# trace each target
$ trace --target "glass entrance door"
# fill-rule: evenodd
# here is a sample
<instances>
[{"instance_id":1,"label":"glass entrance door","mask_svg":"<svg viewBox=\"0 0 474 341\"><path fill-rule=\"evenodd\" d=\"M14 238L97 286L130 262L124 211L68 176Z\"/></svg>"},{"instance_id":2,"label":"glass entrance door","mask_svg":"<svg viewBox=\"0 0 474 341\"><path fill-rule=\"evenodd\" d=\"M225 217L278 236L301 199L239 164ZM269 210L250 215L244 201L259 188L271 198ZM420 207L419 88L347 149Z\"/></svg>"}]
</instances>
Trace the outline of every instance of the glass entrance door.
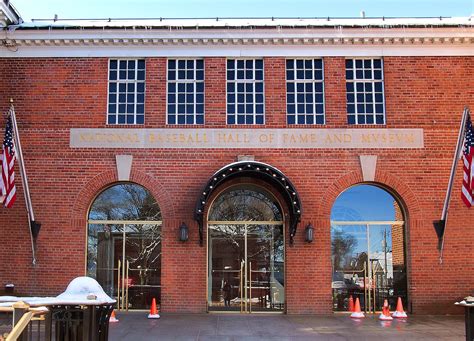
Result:
<instances>
[{"instance_id":1,"label":"glass entrance door","mask_svg":"<svg viewBox=\"0 0 474 341\"><path fill-rule=\"evenodd\" d=\"M208 290L208 303L210 311L232 311L241 312L264 311L284 311L284 247L283 226L282 222L250 222L218 222L209 222L209 267Z\"/></svg>"},{"instance_id":2,"label":"glass entrance door","mask_svg":"<svg viewBox=\"0 0 474 341\"><path fill-rule=\"evenodd\" d=\"M161 223L156 224L131 222L110 222L89 221L88 248L88 276L95 278L109 296L117 299L117 306L118 310L139 309L148 309L153 298L159 300L161 288L160 284L161 264Z\"/></svg>"}]
</instances>

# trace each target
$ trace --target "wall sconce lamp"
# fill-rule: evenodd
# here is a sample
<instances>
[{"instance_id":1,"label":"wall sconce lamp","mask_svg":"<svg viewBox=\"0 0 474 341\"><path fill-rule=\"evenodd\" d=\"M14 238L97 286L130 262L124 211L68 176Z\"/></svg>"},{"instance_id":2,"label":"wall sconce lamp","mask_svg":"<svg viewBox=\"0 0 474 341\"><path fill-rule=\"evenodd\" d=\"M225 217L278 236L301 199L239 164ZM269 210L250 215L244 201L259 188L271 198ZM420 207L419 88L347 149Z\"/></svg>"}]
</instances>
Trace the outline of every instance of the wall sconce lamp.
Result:
<instances>
[{"instance_id":1,"label":"wall sconce lamp","mask_svg":"<svg viewBox=\"0 0 474 341\"><path fill-rule=\"evenodd\" d=\"M187 225L183 222L182 223L179 228L179 240L183 242L187 241L189 237L189 230Z\"/></svg>"},{"instance_id":2,"label":"wall sconce lamp","mask_svg":"<svg viewBox=\"0 0 474 341\"><path fill-rule=\"evenodd\" d=\"M306 226L305 231L305 241L309 243L313 242L314 233L314 229L311 223L310 223Z\"/></svg>"}]
</instances>

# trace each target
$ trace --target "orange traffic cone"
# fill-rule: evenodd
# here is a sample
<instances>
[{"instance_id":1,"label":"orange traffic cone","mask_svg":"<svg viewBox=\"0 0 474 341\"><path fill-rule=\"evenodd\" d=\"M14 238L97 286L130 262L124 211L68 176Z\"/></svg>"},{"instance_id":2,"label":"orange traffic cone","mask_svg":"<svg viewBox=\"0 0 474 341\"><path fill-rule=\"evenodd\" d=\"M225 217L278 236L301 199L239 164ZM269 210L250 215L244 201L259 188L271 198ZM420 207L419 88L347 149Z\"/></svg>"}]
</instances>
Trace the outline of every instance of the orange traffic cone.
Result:
<instances>
[{"instance_id":1,"label":"orange traffic cone","mask_svg":"<svg viewBox=\"0 0 474 341\"><path fill-rule=\"evenodd\" d=\"M149 316L148 314L148 319L159 319L160 317L156 304L156 301L154 297L152 300L152 304L151 306Z\"/></svg>"},{"instance_id":2,"label":"orange traffic cone","mask_svg":"<svg viewBox=\"0 0 474 341\"><path fill-rule=\"evenodd\" d=\"M109 323L115 323L120 321L116 318L115 313L115 312L113 309L111 315L109 319Z\"/></svg>"},{"instance_id":3,"label":"orange traffic cone","mask_svg":"<svg viewBox=\"0 0 474 341\"><path fill-rule=\"evenodd\" d=\"M359 299L357 296L355 303L354 312L349 316L352 318L364 318L365 316L363 312L361 312Z\"/></svg>"},{"instance_id":4,"label":"orange traffic cone","mask_svg":"<svg viewBox=\"0 0 474 341\"><path fill-rule=\"evenodd\" d=\"M407 318L407 316L406 312L404 312L403 306L401 298L402 297L398 297L397 305L396 310L392 315L393 317L398 318Z\"/></svg>"},{"instance_id":5,"label":"orange traffic cone","mask_svg":"<svg viewBox=\"0 0 474 341\"><path fill-rule=\"evenodd\" d=\"M349 303L348 310L350 312L354 312L354 301L352 295L351 295L349 299Z\"/></svg>"},{"instance_id":6,"label":"orange traffic cone","mask_svg":"<svg viewBox=\"0 0 474 341\"><path fill-rule=\"evenodd\" d=\"M379 316L379 320L389 321L394 319L390 316L390 312L388 302L385 298L383 307L382 312Z\"/></svg>"}]
</instances>

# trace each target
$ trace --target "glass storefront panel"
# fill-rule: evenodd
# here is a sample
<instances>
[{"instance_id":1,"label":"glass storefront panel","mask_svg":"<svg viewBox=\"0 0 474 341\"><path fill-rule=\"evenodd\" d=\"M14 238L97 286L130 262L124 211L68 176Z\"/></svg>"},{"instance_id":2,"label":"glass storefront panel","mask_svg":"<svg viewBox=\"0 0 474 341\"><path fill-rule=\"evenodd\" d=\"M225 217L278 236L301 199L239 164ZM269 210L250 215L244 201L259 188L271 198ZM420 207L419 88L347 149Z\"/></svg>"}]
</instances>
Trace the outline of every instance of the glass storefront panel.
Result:
<instances>
[{"instance_id":1,"label":"glass storefront panel","mask_svg":"<svg viewBox=\"0 0 474 341\"><path fill-rule=\"evenodd\" d=\"M89 224L88 237L87 270L87 276L94 278L100 283L106 293L111 297L117 297L118 260L122 258L123 232L123 225L97 224Z\"/></svg>"},{"instance_id":2,"label":"glass storefront panel","mask_svg":"<svg viewBox=\"0 0 474 341\"><path fill-rule=\"evenodd\" d=\"M245 226L241 225L214 225L209 227L209 266L210 270L209 287L209 308L215 310L228 310L241 311L242 295L241 287L243 278L243 263L245 260Z\"/></svg>"},{"instance_id":3,"label":"glass storefront panel","mask_svg":"<svg viewBox=\"0 0 474 341\"><path fill-rule=\"evenodd\" d=\"M250 311L281 310L284 308L285 296L284 287L283 226L281 225L252 225L247 227L247 258L249 273L248 284Z\"/></svg>"},{"instance_id":4,"label":"glass storefront panel","mask_svg":"<svg viewBox=\"0 0 474 341\"><path fill-rule=\"evenodd\" d=\"M283 225L225 224L209 225L209 309L225 311L260 311L283 310L285 301L284 284L284 258Z\"/></svg>"},{"instance_id":5,"label":"glass storefront panel","mask_svg":"<svg viewBox=\"0 0 474 341\"><path fill-rule=\"evenodd\" d=\"M332 286L333 290L333 302L335 310L344 311L348 306L348 297L359 298L361 306L365 305L365 281L368 275L367 270L367 239L366 226L353 225L343 226L333 225L331 237L332 254L333 274Z\"/></svg>"},{"instance_id":6,"label":"glass storefront panel","mask_svg":"<svg viewBox=\"0 0 474 341\"><path fill-rule=\"evenodd\" d=\"M87 275L96 279L110 297L117 299L118 309L148 309L154 297L160 303L161 287L161 221L153 221L152 219L161 218L161 213L158 206L149 191L138 185L132 184L120 184L107 189L98 196L93 204L89 215L88 234Z\"/></svg>"},{"instance_id":7,"label":"glass storefront panel","mask_svg":"<svg viewBox=\"0 0 474 341\"><path fill-rule=\"evenodd\" d=\"M208 259L209 276L208 281L208 304L209 310L250 312L255 311L283 311L285 307L284 274L284 236L281 211L275 200L266 192L257 188L247 186L243 188L233 188L222 193L215 201L209 212L208 231L209 240Z\"/></svg>"},{"instance_id":8,"label":"glass storefront panel","mask_svg":"<svg viewBox=\"0 0 474 341\"><path fill-rule=\"evenodd\" d=\"M336 201L331 212L331 240L333 275L332 274L333 306L334 311L347 311L350 297L354 299L359 298L362 309L366 311L380 311L386 298L391 307L395 307L397 298L401 297L407 307L407 284L405 258L405 224L401 208L396 199L388 192L378 187L370 185L359 185L351 188L341 194Z\"/></svg>"}]
</instances>

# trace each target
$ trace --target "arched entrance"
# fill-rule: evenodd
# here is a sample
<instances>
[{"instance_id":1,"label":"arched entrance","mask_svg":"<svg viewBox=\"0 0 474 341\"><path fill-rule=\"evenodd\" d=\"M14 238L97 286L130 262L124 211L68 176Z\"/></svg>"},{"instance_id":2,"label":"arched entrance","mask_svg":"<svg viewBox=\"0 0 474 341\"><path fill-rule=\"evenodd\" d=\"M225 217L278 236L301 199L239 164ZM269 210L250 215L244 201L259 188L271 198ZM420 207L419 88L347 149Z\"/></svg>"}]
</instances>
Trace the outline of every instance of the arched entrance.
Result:
<instances>
[{"instance_id":1,"label":"arched entrance","mask_svg":"<svg viewBox=\"0 0 474 341\"><path fill-rule=\"evenodd\" d=\"M384 299L388 300L391 307L395 307L397 298L401 297L407 307L407 285L405 229L405 215L402 206L396 197L381 187L370 184L361 184L352 187L341 193L334 203L331 213L331 238L333 309L337 311L347 311L350 296L359 298L362 309L368 312L380 311L383 307Z\"/></svg>"},{"instance_id":2,"label":"arched entrance","mask_svg":"<svg viewBox=\"0 0 474 341\"><path fill-rule=\"evenodd\" d=\"M271 165L255 161L239 161L225 166L213 174L204 187L196 204L194 215L199 227L201 246L205 227L207 231L208 263L207 293L209 310L250 312L261 311L285 311L285 285L284 260L286 239L292 245L302 211L301 202L297 191L289 179L279 170Z\"/></svg>"},{"instance_id":3,"label":"arched entrance","mask_svg":"<svg viewBox=\"0 0 474 341\"><path fill-rule=\"evenodd\" d=\"M117 308L121 310L136 309L148 309L153 297L160 301L161 289L161 211L156 201L148 190L136 183L119 183L105 189L94 200L91 206L88 217L87 254L87 275L96 279L101 285L109 296L117 299Z\"/></svg>"},{"instance_id":4,"label":"arched entrance","mask_svg":"<svg viewBox=\"0 0 474 341\"><path fill-rule=\"evenodd\" d=\"M217 196L209 209L208 223L208 306L210 311L238 311L242 312L263 311L283 311L285 306L284 275L284 224L282 210L276 199L268 192L262 188L248 184L242 184L228 188Z\"/></svg>"}]
</instances>

